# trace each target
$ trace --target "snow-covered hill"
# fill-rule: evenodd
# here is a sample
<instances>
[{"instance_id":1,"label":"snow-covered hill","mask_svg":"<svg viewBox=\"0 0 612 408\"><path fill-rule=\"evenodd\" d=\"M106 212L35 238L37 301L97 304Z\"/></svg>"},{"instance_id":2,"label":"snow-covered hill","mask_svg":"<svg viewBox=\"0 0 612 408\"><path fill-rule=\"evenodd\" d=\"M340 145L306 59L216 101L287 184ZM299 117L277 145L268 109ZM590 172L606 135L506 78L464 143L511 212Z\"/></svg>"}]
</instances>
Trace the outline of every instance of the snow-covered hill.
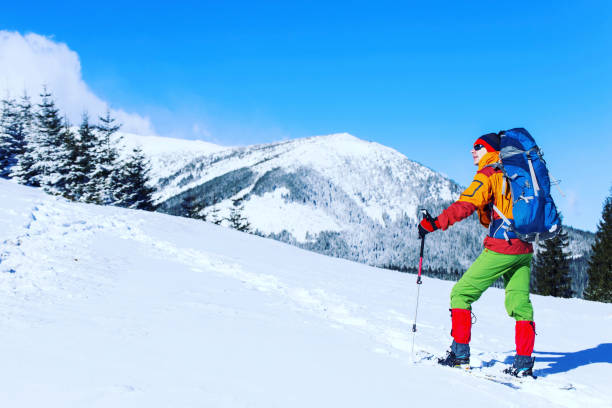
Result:
<instances>
[{"instance_id":1,"label":"snow-covered hill","mask_svg":"<svg viewBox=\"0 0 612 408\"><path fill-rule=\"evenodd\" d=\"M473 332L474 374L439 367L421 357L427 353L443 354L449 342L448 296L452 283L425 278L421 291L415 362L411 362L412 324L415 301L415 276L379 269L309 252L277 242L195 220L154 213L71 203L0 179L0 349L2 365L0 372L0 407L178 407L199 406L232 407L393 407L398 406L464 407L521 406L609 407L612 397L609 382L612 366L612 305L579 300L532 296L538 328L535 352L537 381L501 384L477 377L479 373L498 373L513 355L514 324L504 311L502 290L490 289L473 307L478 319Z\"/></svg>"},{"instance_id":2,"label":"snow-covered hill","mask_svg":"<svg viewBox=\"0 0 612 408\"><path fill-rule=\"evenodd\" d=\"M211 219L229 217L232 208L238 205L242 215L260 235L271 237L303 248L376 266L410 269L417 265L418 244L416 229L419 208L427 208L435 215L458 196L463 189L457 183L390 148L343 133L253 146L225 148L207 143L170 139L141 137L126 135L125 140L133 144L141 144L152 161L160 211L177 215L183 213L183 203L187 200L205 207L201 213ZM470 220L457 224L444 234L432 234L429 239L434 250L429 266L440 274L465 270L481 251L484 231L474 215ZM574 257L574 290L580 295L586 282L584 257L590 247L593 236L570 230L571 249Z\"/></svg>"}]
</instances>

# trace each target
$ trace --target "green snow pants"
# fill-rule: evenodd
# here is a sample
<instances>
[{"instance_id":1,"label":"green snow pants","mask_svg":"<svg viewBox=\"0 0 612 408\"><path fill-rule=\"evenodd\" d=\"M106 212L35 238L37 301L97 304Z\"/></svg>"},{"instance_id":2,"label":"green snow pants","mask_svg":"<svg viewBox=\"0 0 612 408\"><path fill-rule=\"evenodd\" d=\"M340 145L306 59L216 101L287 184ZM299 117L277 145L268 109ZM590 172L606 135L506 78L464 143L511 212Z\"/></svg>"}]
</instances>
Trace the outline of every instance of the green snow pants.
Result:
<instances>
[{"instance_id":1,"label":"green snow pants","mask_svg":"<svg viewBox=\"0 0 612 408\"><path fill-rule=\"evenodd\" d=\"M520 320L533 321L533 309L529 298L530 282L530 267L532 254L510 255L497 253L488 249L484 250L460 279L454 286L451 292L451 309L466 309L471 310L471 304L480 298L483 292L493 284L499 277L503 277L505 289L505 307L508 315L518 321Z\"/></svg>"}]
</instances>

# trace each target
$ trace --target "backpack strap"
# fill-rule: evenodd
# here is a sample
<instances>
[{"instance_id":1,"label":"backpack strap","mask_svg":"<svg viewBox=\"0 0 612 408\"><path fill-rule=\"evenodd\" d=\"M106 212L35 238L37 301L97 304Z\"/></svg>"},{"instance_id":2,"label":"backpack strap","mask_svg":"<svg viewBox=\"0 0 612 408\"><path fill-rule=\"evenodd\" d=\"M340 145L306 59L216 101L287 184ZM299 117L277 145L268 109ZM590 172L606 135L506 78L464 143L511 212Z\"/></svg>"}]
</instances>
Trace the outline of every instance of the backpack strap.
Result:
<instances>
[{"instance_id":1,"label":"backpack strap","mask_svg":"<svg viewBox=\"0 0 612 408\"><path fill-rule=\"evenodd\" d=\"M534 193L536 197L538 196L538 192L540 189L535 173L532 162L531 158L527 155L527 159L530 173L532 180L533 185Z\"/></svg>"},{"instance_id":2,"label":"backpack strap","mask_svg":"<svg viewBox=\"0 0 612 408\"><path fill-rule=\"evenodd\" d=\"M512 224L510 220L500 211L498 207L493 204L492 207L495 212L503 221L504 235L505 238L509 243L510 239L508 235L508 231L512 226Z\"/></svg>"},{"instance_id":3,"label":"backpack strap","mask_svg":"<svg viewBox=\"0 0 612 408\"><path fill-rule=\"evenodd\" d=\"M498 161L498 162L493 163L485 166L483 167L490 167L494 169L499 170L502 172L503 178L502 191L501 193L503 197L505 194L506 188L506 184L509 183L509 180L512 180L518 176L519 175L508 176L508 175L505 170L502 163Z\"/></svg>"},{"instance_id":4,"label":"backpack strap","mask_svg":"<svg viewBox=\"0 0 612 408\"><path fill-rule=\"evenodd\" d=\"M559 185L561 181L554 178L552 174L549 171L549 177L551 181L551 185L555 185L557 188L561 196L565 198L566 196L563 192L559 186Z\"/></svg>"}]
</instances>

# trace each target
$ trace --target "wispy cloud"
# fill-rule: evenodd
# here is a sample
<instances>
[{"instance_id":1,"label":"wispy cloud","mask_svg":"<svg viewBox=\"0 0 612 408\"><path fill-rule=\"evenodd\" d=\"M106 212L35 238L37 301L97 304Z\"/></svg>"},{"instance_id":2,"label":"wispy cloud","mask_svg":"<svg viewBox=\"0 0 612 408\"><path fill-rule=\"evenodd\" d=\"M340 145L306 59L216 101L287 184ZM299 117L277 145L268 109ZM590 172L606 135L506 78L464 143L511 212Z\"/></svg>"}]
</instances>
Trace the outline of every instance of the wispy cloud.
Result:
<instances>
[{"instance_id":1,"label":"wispy cloud","mask_svg":"<svg viewBox=\"0 0 612 408\"><path fill-rule=\"evenodd\" d=\"M92 117L104 114L108 108L114 117L123 125L122 130L145 135L155 133L150 119L141 115L114 108L94 94L82 78L81 66L78 54L65 44L54 41L47 37L32 33L24 35L16 32L0 31L0 90L3 98L7 93L13 97L20 97L24 91L36 102L44 84L52 92L60 109L66 114L72 123L79 123L83 111L88 111Z\"/></svg>"}]
</instances>

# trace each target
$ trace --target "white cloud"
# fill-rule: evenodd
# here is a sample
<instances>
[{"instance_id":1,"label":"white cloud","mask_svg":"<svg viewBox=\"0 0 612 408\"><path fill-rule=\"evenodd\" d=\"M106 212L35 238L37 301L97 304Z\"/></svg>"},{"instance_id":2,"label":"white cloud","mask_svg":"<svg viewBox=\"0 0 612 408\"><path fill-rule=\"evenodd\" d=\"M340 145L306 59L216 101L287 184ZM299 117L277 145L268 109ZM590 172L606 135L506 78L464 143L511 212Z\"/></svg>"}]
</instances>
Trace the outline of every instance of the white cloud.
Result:
<instances>
[{"instance_id":1,"label":"white cloud","mask_svg":"<svg viewBox=\"0 0 612 408\"><path fill-rule=\"evenodd\" d=\"M92 118L103 115L109 107L112 114L122 126L123 131L146 135L155 134L153 127L149 118L133 113L111 108L108 103L102 100L92 92L82 78L81 66L78 54L68 48L66 44L53 41L47 37L31 33L23 36L19 33L0 30L0 91L3 98L7 93L13 97L20 97L25 90L36 102L44 84L53 94L58 106L68 117L73 124L79 124L83 110L87 110Z\"/></svg>"}]
</instances>

